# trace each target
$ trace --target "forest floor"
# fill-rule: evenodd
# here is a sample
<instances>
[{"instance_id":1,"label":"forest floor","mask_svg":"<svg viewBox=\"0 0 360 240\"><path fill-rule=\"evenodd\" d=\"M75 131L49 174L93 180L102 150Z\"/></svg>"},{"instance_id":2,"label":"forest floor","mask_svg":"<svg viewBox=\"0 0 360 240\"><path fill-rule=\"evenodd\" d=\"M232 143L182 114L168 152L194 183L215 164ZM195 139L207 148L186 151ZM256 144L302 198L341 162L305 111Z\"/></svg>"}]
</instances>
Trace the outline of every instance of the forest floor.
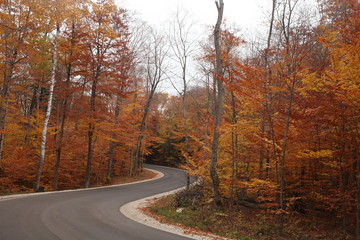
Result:
<instances>
[{"instance_id":1,"label":"forest floor","mask_svg":"<svg viewBox=\"0 0 360 240\"><path fill-rule=\"evenodd\" d=\"M98 184L91 187L100 187L116 185L142 181L148 180L152 179L156 177L158 173L145 169L143 169L143 171L137 175L132 177L128 176L122 176L116 177L108 184L102 184L104 185ZM5 198L3 197L8 197L25 194L32 193L30 189L28 192L0 192L0 199ZM77 190L75 189L61 189L64 190Z\"/></svg>"},{"instance_id":2,"label":"forest floor","mask_svg":"<svg viewBox=\"0 0 360 240\"><path fill-rule=\"evenodd\" d=\"M156 177L158 173L146 169L142 169L144 170L137 175L135 176L123 176L114 178L114 180L108 185L114 185L130 183L135 182L147 180L149 180Z\"/></svg>"},{"instance_id":3,"label":"forest floor","mask_svg":"<svg viewBox=\"0 0 360 240\"><path fill-rule=\"evenodd\" d=\"M186 228L190 228L194 231L199 230L232 239L247 240L345 240L355 239L342 231L337 221L323 213L290 214L285 216L284 232L280 235L279 231L278 216L264 210L244 208L246 207L216 208L210 203L198 203L195 201L186 203L180 207L176 206L179 203L174 204L175 195L172 195L159 199L151 204L145 212L152 217L163 223L178 225L180 224Z\"/></svg>"}]
</instances>

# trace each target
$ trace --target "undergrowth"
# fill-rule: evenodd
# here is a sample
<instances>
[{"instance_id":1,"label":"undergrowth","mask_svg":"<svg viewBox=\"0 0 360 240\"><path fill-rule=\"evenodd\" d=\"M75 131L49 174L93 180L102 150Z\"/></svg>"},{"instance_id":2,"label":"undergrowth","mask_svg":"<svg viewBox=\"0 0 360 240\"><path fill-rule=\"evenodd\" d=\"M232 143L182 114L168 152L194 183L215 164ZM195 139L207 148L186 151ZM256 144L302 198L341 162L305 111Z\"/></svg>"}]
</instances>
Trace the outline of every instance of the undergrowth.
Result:
<instances>
[{"instance_id":1,"label":"undergrowth","mask_svg":"<svg viewBox=\"0 0 360 240\"><path fill-rule=\"evenodd\" d=\"M275 215L265 210L255 209L251 209L239 206L229 205L222 208L214 206L207 197L203 195L199 189L191 189L193 190L183 192L160 199L150 206L149 210L160 217L163 222L182 224L182 225L232 239L247 240L345 240L354 239L342 231L338 227L334 227L332 223L329 219L319 217L314 214L303 214L295 213L287 215L283 232L279 233L278 217Z\"/></svg>"}]
</instances>

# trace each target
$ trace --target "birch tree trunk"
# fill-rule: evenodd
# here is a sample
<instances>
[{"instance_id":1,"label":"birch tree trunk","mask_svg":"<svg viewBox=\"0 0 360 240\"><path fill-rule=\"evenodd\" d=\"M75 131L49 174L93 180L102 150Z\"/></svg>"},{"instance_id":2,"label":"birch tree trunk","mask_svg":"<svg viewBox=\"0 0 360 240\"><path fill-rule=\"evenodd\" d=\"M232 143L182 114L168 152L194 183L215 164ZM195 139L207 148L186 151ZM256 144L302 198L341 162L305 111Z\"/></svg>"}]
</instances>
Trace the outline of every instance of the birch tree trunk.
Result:
<instances>
[{"instance_id":1,"label":"birch tree trunk","mask_svg":"<svg viewBox=\"0 0 360 240\"><path fill-rule=\"evenodd\" d=\"M216 55L216 69L214 81L216 81L217 85L217 95L215 101L215 107L214 111L215 117L215 121L214 132L213 136L212 149L210 163L210 173L212 181L213 192L214 196L214 201L215 205L220 206L222 205L221 199L221 195L219 189L220 180L217 171L217 159L220 135L219 128L221 121L223 109L223 99L225 94L222 80L220 79L223 74L222 59L221 53L220 38L221 25L223 16L224 5L223 0L219 0L221 2L215 1L218 12L218 16L214 31L214 40Z\"/></svg>"},{"instance_id":2,"label":"birch tree trunk","mask_svg":"<svg viewBox=\"0 0 360 240\"><path fill-rule=\"evenodd\" d=\"M41 142L40 149L40 157L37 174L35 182L34 190L35 192L39 191L41 176L45 159L46 148L47 130L48 124L50 119L52 106L53 102L53 95L55 83L55 79L58 60L58 37L60 32L59 25L57 25L56 28L56 33L54 39L54 47L53 64L51 72L51 77L50 81L49 94L48 103L45 117L43 126Z\"/></svg>"}]
</instances>

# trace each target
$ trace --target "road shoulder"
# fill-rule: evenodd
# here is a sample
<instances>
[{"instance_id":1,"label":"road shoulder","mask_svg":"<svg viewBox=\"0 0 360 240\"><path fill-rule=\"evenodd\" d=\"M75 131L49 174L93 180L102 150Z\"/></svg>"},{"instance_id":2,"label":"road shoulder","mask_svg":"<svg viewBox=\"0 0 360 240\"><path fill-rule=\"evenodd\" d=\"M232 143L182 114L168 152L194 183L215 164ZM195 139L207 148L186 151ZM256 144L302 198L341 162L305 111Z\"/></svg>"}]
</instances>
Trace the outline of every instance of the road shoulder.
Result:
<instances>
[{"instance_id":1,"label":"road shoulder","mask_svg":"<svg viewBox=\"0 0 360 240\"><path fill-rule=\"evenodd\" d=\"M208 233L200 231L187 228L183 226L161 223L156 219L144 213L142 209L147 207L159 199L169 195L174 194L185 189L185 186L171 191L159 194L141 199L128 203L124 205L120 208L120 212L124 215L132 220L147 226L160 230L174 234L193 239L200 240L217 240L228 239Z\"/></svg>"}]
</instances>

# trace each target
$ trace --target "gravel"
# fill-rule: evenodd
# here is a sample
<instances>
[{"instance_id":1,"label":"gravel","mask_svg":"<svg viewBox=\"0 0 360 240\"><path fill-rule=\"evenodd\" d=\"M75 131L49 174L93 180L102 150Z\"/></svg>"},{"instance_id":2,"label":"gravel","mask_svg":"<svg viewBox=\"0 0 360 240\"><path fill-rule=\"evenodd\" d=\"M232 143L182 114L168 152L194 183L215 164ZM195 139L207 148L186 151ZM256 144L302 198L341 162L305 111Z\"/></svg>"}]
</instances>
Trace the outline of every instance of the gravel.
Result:
<instances>
[{"instance_id":1,"label":"gravel","mask_svg":"<svg viewBox=\"0 0 360 240\"><path fill-rule=\"evenodd\" d=\"M174 190L156 195L141 199L128 203L124 205L120 208L120 212L127 217L135 221L153 228L168 232L185 237L198 240L222 240L231 239L218 236L204 232L200 231L190 230L184 227L177 226L169 224L162 223L155 219L150 216L146 215L141 209L145 208L160 198L176 193L185 189L185 186ZM152 170L157 173L156 178L162 178L162 173Z\"/></svg>"}]
</instances>

